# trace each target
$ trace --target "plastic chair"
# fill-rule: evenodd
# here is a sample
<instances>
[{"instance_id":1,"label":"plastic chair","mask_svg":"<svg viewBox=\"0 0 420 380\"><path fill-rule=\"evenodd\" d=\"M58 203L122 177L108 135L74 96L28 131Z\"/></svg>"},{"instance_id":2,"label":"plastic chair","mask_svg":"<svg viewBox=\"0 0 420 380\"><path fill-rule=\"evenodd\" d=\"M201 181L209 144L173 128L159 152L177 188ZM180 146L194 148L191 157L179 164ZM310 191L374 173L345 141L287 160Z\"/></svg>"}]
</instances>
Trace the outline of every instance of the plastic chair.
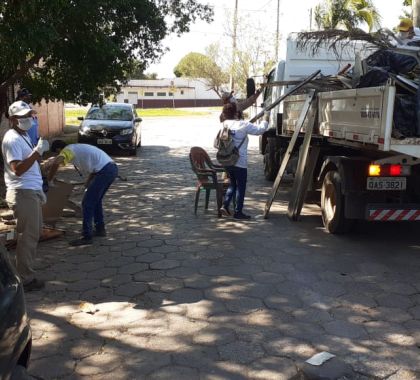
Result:
<instances>
[{"instance_id":1,"label":"plastic chair","mask_svg":"<svg viewBox=\"0 0 420 380\"><path fill-rule=\"evenodd\" d=\"M197 182L195 198L194 213L197 214L197 211L200 193L203 188L206 192L205 209L208 209L210 194L212 189L216 190L216 195L218 215L219 217L221 216L220 209L222 205L223 196L229 185L229 181L226 170L221 166L213 163L208 154L202 147L191 147L189 156L192 169L197 176L198 182ZM225 175L220 175L222 173Z\"/></svg>"}]
</instances>

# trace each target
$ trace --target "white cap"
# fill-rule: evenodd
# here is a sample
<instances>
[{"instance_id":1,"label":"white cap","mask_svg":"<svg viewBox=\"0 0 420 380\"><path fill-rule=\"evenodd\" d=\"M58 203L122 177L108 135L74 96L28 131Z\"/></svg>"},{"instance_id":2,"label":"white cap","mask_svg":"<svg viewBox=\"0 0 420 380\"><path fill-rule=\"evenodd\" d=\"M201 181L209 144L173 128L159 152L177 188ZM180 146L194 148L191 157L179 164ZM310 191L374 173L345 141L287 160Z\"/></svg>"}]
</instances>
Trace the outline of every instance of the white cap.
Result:
<instances>
[{"instance_id":1,"label":"white cap","mask_svg":"<svg viewBox=\"0 0 420 380\"><path fill-rule=\"evenodd\" d=\"M9 116L23 116L27 115L31 112L33 111L30 106L26 103L22 101L17 101L13 103L12 103L9 108Z\"/></svg>"},{"instance_id":2,"label":"white cap","mask_svg":"<svg viewBox=\"0 0 420 380\"><path fill-rule=\"evenodd\" d=\"M233 96L234 91L230 91L230 92L227 91L223 91L221 97L224 103L227 103L232 96Z\"/></svg>"}]
</instances>

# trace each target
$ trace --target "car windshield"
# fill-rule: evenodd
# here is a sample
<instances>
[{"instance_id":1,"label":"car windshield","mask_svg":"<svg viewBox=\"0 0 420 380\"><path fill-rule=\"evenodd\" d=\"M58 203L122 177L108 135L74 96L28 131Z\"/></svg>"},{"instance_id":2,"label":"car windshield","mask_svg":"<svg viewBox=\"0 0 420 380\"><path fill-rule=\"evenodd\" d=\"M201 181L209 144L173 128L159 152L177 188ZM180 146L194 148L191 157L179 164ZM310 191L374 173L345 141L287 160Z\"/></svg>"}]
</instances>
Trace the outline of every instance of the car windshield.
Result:
<instances>
[{"instance_id":1,"label":"car windshield","mask_svg":"<svg viewBox=\"0 0 420 380\"><path fill-rule=\"evenodd\" d=\"M95 120L113 120L130 121L134 118L132 112L129 108L121 106L104 106L100 108L91 108L86 115L86 119Z\"/></svg>"}]
</instances>

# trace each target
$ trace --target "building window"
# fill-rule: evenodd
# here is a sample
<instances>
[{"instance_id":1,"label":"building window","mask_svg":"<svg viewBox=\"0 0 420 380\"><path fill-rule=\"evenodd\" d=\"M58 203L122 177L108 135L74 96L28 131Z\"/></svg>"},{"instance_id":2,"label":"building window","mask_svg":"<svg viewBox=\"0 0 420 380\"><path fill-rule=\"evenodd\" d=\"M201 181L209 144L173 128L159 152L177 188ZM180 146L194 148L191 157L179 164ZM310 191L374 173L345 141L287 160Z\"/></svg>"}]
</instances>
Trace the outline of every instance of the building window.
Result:
<instances>
[{"instance_id":1,"label":"building window","mask_svg":"<svg viewBox=\"0 0 420 380\"><path fill-rule=\"evenodd\" d=\"M182 95L184 95L184 90L181 90L180 93Z\"/></svg>"},{"instance_id":2,"label":"building window","mask_svg":"<svg viewBox=\"0 0 420 380\"><path fill-rule=\"evenodd\" d=\"M169 96L173 96L175 94L173 92L169 92L168 95Z\"/></svg>"},{"instance_id":3,"label":"building window","mask_svg":"<svg viewBox=\"0 0 420 380\"><path fill-rule=\"evenodd\" d=\"M144 92L144 96L151 97L149 96L154 96L154 93L152 92Z\"/></svg>"},{"instance_id":4,"label":"building window","mask_svg":"<svg viewBox=\"0 0 420 380\"><path fill-rule=\"evenodd\" d=\"M157 96L166 96L166 92L157 92Z\"/></svg>"}]
</instances>

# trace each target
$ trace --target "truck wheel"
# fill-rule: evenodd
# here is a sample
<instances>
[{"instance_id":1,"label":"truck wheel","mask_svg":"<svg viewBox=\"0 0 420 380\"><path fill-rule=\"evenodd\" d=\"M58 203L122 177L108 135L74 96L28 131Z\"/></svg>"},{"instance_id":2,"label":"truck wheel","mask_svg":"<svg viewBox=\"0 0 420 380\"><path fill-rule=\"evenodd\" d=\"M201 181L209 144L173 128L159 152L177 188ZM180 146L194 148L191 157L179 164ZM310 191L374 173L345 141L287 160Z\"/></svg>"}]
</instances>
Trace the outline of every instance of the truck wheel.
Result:
<instances>
[{"instance_id":1,"label":"truck wheel","mask_svg":"<svg viewBox=\"0 0 420 380\"><path fill-rule=\"evenodd\" d=\"M344 217L344 197L341 192L341 184L342 182L341 177L338 171L329 171L326 175L323 182L321 196L321 203L322 217L324 226L329 233L336 234L344 233L349 231L353 225L354 221Z\"/></svg>"},{"instance_id":2,"label":"truck wheel","mask_svg":"<svg viewBox=\"0 0 420 380\"><path fill-rule=\"evenodd\" d=\"M278 171L280 167L278 156L279 156L276 152L276 147L275 140L269 138L266 147L264 157L264 175L266 179L270 181L274 181L277 175Z\"/></svg>"}]
</instances>

